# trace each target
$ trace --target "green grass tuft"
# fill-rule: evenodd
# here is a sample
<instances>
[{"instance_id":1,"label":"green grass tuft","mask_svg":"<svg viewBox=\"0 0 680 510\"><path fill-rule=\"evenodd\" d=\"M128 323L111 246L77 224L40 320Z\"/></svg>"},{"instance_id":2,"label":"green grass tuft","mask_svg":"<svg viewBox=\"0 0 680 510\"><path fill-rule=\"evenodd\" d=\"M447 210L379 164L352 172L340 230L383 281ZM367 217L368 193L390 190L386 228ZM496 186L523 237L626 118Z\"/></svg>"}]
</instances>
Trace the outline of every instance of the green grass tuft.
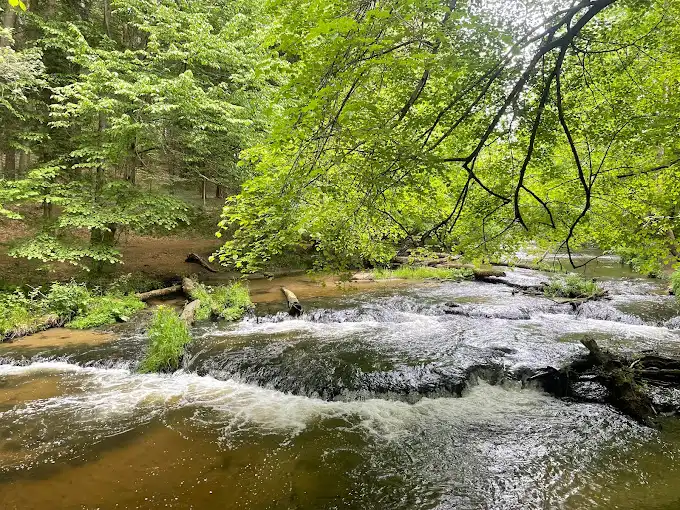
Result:
<instances>
[{"instance_id":1,"label":"green grass tuft","mask_svg":"<svg viewBox=\"0 0 680 510\"><path fill-rule=\"evenodd\" d=\"M574 298L589 298L598 297L604 295L604 290L593 280L587 279L576 273L571 273L567 275L551 278L550 282L544 287L544 295L551 297Z\"/></svg>"},{"instance_id":2,"label":"green grass tuft","mask_svg":"<svg viewBox=\"0 0 680 510\"><path fill-rule=\"evenodd\" d=\"M468 279L474 275L470 269L448 268L441 268L422 266L403 266L396 269L377 269L373 270L373 274L376 280L393 279L398 279L421 280L429 279L448 280L461 280Z\"/></svg>"},{"instance_id":3,"label":"green grass tuft","mask_svg":"<svg viewBox=\"0 0 680 510\"><path fill-rule=\"evenodd\" d=\"M231 321L237 320L243 317L253 306L250 298L248 289L240 281L226 286L211 287L201 284L197 284L191 296L192 299L199 299L201 303L200 307L196 314L196 320L217 319L223 319Z\"/></svg>"},{"instance_id":4,"label":"green grass tuft","mask_svg":"<svg viewBox=\"0 0 680 510\"><path fill-rule=\"evenodd\" d=\"M139 371L143 373L162 372L171 372L178 369L187 344L192 340L187 326L172 309L164 306L159 306L155 313L148 332L149 344L146 355L139 367Z\"/></svg>"}]
</instances>

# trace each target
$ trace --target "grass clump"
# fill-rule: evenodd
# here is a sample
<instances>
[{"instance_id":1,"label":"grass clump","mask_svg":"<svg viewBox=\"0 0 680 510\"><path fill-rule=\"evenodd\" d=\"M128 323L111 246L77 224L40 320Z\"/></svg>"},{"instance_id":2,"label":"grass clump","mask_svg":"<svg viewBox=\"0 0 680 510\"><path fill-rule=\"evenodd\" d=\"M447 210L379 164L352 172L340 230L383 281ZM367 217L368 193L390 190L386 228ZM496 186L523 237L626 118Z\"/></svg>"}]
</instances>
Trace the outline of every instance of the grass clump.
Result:
<instances>
[{"instance_id":1,"label":"grass clump","mask_svg":"<svg viewBox=\"0 0 680 510\"><path fill-rule=\"evenodd\" d=\"M86 305L84 310L66 324L66 327L76 329L87 329L119 322L127 322L130 316L144 308L145 304L137 298L131 295L127 296L120 296L102 295L100 296L91 296Z\"/></svg>"},{"instance_id":2,"label":"grass clump","mask_svg":"<svg viewBox=\"0 0 680 510\"><path fill-rule=\"evenodd\" d=\"M224 286L212 287L201 284L196 285L191 294L192 299L199 299L201 304L199 309L196 314L196 320L217 319L223 319L231 321L237 320L243 317L253 306L250 298L248 289L240 281L232 284Z\"/></svg>"},{"instance_id":3,"label":"grass clump","mask_svg":"<svg viewBox=\"0 0 680 510\"><path fill-rule=\"evenodd\" d=\"M461 280L470 278L474 275L470 269L462 268L443 268L423 266L403 266L395 269L377 269L373 271L374 278L379 280L390 279L398 279L421 280L427 279L450 280Z\"/></svg>"},{"instance_id":4,"label":"grass clump","mask_svg":"<svg viewBox=\"0 0 680 510\"><path fill-rule=\"evenodd\" d=\"M155 313L148 331L149 343L146 355L139 368L141 373L162 372L171 372L178 369L184 353L185 346L191 342L191 337L187 326L172 309L164 306L159 306Z\"/></svg>"},{"instance_id":5,"label":"grass clump","mask_svg":"<svg viewBox=\"0 0 680 510\"><path fill-rule=\"evenodd\" d=\"M671 289L672 293L676 296L676 299L680 300L680 268L672 274L670 279Z\"/></svg>"},{"instance_id":6,"label":"grass clump","mask_svg":"<svg viewBox=\"0 0 680 510\"><path fill-rule=\"evenodd\" d=\"M550 282L544 287L544 294L549 297L574 298L591 298L603 296L605 292L594 280L587 279L580 275L575 273L571 273L567 275L551 278Z\"/></svg>"}]
</instances>

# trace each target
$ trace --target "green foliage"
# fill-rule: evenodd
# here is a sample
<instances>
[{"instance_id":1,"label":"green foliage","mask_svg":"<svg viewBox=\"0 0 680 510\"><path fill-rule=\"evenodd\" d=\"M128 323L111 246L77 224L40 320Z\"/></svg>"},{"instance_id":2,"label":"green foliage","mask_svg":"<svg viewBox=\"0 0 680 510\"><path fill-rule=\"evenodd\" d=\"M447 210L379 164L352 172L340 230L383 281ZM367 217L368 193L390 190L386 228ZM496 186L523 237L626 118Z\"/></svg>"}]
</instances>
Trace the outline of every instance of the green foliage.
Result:
<instances>
[{"instance_id":1,"label":"green foliage","mask_svg":"<svg viewBox=\"0 0 680 510\"><path fill-rule=\"evenodd\" d=\"M191 342L191 337L186 325L172 309L160 305L155 313L150 327L147 333L149 338L149 345L144 359L141 363L139 369L142 373L159 372L170 372L177 369L183 355L185 346Z\"/></svg>"},{"instance_id":2,"label":"green foliage","mask_svg":"<svg viewBox=\"0 0 680 510\"><path fill-rule=\"evenodd\" d=\"M550 297L573 298L590 298L602 296L605 292L595 281L586 278L576 273L571 273L564 276L558 276L551 278L549 282L544 289L544 294Z\"/></svg>"},{"instance_id":3,"label":"green foliage","mask_svg":"<svg viewBox=\"0 0 680 510\"><path fill-rule=\"evenodd\" d=\"M28 295L18 290L13 293L4 293L0 294L0 336L3 337L12 331L25 330L29 330L38 323L42 313L42 309L35 293Z\"/></svg>"},{"instance_id":4,"label":"green foliage","mask_svg":"<svg viewBox=\"0 0 680 510\"><path fill-rule=\"evenodd\" d=\"M197 284L191 295L192 299L200 299L200 306L195 316L196 320L217 319L223 319L231 321L237 320L243 317L253 306L250 298L248 289L240 281L226 286L211 287L201 284Z\"/></svg>"},{"instance_id":5,"label":"green foliage","mask_svg":"<svg viewBox=\"0 0 680 510\"><path fill-rule=\"evenodd\" d=\"M88 299L86 309L72 320L66 324L66 327L77 329L87 329L120 322L126 322L135 313L145 308L145 304L137 298L131 295L125 296L118 296L103 295L99 296L93 296Z\"/></svg>"},{"instance_id":6,"label":"green foliage","mask_svg":"<svg viewBox=\"0 0 680 510\"><path fill-rule=\"evenodd\" d=\"M680 300L680 270L676 270L671 276L670 280L671 282L671 289L673 293L676 297L676 299Z\"/></svg>"},{"instance_id":7,"label":"green foliage","mask_svg":"<svg viewBox=\"0 0 680 510\"><path fill-rule=\"evenodd\" d=\"M98 268L104 263L122 262L115 246L126 233L163 235L189 223L192 215L185 200L176 196L178 185L198 187L197 182L209 182L234 191L248 174L246 167L238 166L240 150L261 139L269 126L264 114L269 94L282 72L277 55L263 44L267 23L262 3L251 0L219 0L210 4L147 0L113 0L103 4L87 1L78 5L58 0L31 6L31 15L21 19L21 31L12 26L0 30L0 124L4 128L0 146L8 161L19 154L32 154L29 168L19 168L0 179L0 214L40 229L38 234L15 241L11 255L51 262L66 262ZM42 219L31 212L41 207ZM21 6L20 0L10 0L10 4Z\"/></svg>"},{"instance_id":8,"label":"green foliage","mask_svg":"<svg viewBox=\"0 0 680 510\"><path fill-rule=\"evenodd\" d=\"M450 268L442 268L422 266L403 266L396 269L377 269L372 271L375 278L379 280L386 279L398 279L421 280L429 279L446 280L462 280L471 278L473 275L472 271L468 269Z\"/></svg>"},{"instance_id":9,"label":"green foliage","mask_svg":"<svg viewBox=\"0 0 680 510\"><path fill-rule=\"evenodd\" d=\"M60 317L61 319L66 320L88 313L88 309L93 298L91 294L85 285L72 282L68 284L55 283L51 286L44 299L43 307Z\"/></svg>"},{"instance_id":10,"label":"green foliage","mask_svg":"<svg viewBox=\"0 0 680 510\"><path fill-rule=\"evenodd\" d=\"M66 327L77 329L86 329L128 320L130 316L144 308L145 304L133 295L123 295L119 292L104 294L98 289L90 290L84 284L70 283L53 283L47 290L35 289L28 293L18 290L13 293L0 293L0 336L15 330L30 330L32 326L38 325L47 317L54 317L54 324L66 324Z\"/></svg>"}]
</instances>

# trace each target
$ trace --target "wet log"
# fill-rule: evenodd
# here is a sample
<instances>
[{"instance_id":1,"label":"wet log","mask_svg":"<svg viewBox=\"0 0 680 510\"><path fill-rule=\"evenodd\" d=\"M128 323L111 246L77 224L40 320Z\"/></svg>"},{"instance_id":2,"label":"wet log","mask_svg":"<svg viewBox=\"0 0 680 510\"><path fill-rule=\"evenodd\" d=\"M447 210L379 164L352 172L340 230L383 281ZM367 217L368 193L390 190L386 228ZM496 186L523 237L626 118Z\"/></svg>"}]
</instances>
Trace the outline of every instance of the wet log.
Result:
<instances>
[{"instance_id":1,"label":"wet log","mask_svg":"<svg viewBox=\"0 0 680 510\"><path fill-rule=\"evenodd\" d=\"M303 308L301 304L298 299L293 292L288 289L284 287L280 287L285 296L287 301L288 311L290 315L295 317L300 316L303 312Z\"/></svg>"},{"instance_id":2,"label":"wet log","mask_svg":"<svg viewBox=\"0 0 680 510\"><path fill-rule=\"evenodd\" d=\"M145 302L151 299L166 296L171 294L180 292L183 290L181 284L178 284L168 287L154 290L142 293L137 293L136 296L140 300Z\"/></svg>"},{"instance_id":3,"label":"wet log","mask_svg":"<svg viewBox=\"0 0 680 510\"><path fill-rule=\"evenodd\" d=\"M219 272L211 266L204 258L199 255L195 253L190 253L185 260L185 262L192 263L196 263L211 272L216 273Z\"/></svg>"},{"instance_id":4,"label":"wet log","mask_svg":"<svg viewBox=\"0 0 680 510\"><path fill-rule=\"evenodd\" d=\"M197 311L200 306L200 299L195 300L191 301L185 305L180 315L180 319L186 323L190 327L194 324L195 320L195 316Z\"/></svg>"},{"instance_id":5,"label":"wet log","mask_svg":"<svg viewBox=\"0 0 680 510\"><path fill-rule=\"evenodd\" d=\"M538 285L526 285L513 282L494 276L481 276L478 280L486 283L495 284L501 284L523 292L528 294L535 295L542 295L544 292L545 282Z\"/></svg>"},{"instance_id":6,"label":"wet log","mask_svg":"<svg viewBox=\"0 0 680 510\"><path fill-rule=\"evenodd\" d=\"M186 277L182 278L181 288L184 293L187 297L191 298L197 286L196 281Z\"/></svg>"},{"instance_id":7,"label":"wet log","mask_svg":"<svg viewBox=\"0 0 680 510\"><path fill-rule=\"evenodd\" d=\"M580 341L589 351L590 357L597 368L601 379L610 394L610 403L625 414L639 422L650 426L654 425L653 417L657 414L650 398L636 382L636 371L621 360L615 357L607 351L601 349L594 339L589 336Z\"/></svg>"}]
</instances>

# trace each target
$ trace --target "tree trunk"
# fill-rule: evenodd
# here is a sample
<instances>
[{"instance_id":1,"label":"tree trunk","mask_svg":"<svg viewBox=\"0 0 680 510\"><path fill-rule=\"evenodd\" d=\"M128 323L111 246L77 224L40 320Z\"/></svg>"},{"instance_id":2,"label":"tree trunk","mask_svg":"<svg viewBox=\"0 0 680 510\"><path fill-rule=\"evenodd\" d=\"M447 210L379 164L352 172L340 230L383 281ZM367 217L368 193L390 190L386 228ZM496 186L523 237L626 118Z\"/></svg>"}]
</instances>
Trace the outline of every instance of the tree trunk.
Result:
<instances>
[{"instance_id":1,"label":"tree trunk","mask_svg":"<svg viewBox=\"0 0 680 510\"><path fill-rule=\"evenodd\" d=\"M207 191L207 180L204 178L203 177L202 184L202 195L203 205L205 208L206 203Z\"/></svg>"},{"instance_id":2,"label":"tree trunk","mask_svg":"<svg viewBox=\"0 0 680 510\"><path fill-rule=\"evenodd\" d=\"M12 148L5 150L5 175L11 178L18 179L16 164L16 150Z\"/></svg>"},{"instance_id":3,"label":"tree trunk","mask_svg":"<svg viewBox=\"0 0 680 510\"><path fill-rule=\"evenodd\" d=\"M19 175L25 175L26 171L28 168L28 154L22 150L19 154L19 156L18 171Z\"/></svg>"},{"instance_id":4,"label":"tree trunk","mask_svg":"<svg viewBox=\"0 0 680 510\"><path fill-rule=\"evenodd\" d=\"M15 26L15 24L17 17L16 11L5 3L4 7L5 11L3 17L3 28L13 30ZM0 47L5 47L10 46L10 39L5 37L0 37Z\"/></svg>"},{"instance_id":5,"label":"tree trunk","mask_svg":"<svg viewBox=\"0 0 680 510\"><path fill-rule=\"evenodd\" d=\"M215 198L221 199L219 198L224 198L224 191L222 186L218 184L216 185L215 194Z\"/></svg>"}]
</instances>

